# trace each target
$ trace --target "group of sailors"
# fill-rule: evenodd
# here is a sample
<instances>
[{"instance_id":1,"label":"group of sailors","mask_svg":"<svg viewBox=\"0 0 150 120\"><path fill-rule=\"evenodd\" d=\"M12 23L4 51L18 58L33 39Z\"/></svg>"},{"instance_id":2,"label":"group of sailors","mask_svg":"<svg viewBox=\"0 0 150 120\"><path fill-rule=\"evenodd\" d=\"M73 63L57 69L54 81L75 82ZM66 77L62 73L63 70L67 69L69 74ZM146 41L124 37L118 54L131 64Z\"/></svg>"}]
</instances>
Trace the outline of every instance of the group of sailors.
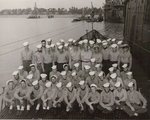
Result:
<instances>
[{"instance_id":1,"label":"group of sailors","mask_svg":"<svg viewBox=\"0 0 150 120\"><path fill-rule=\"evenodd\" d=\"M121 41L114 39L110 38L106 40L95 39L97 40L86 40L77 41L70 38L67 43L62 39L55 44L52 43L52 39L42 40L40 45L37 46L37 51L35 52L32 51L28 42L23 43L24 48L21 54L21 58L22 64L17 71L14 71L12 75L12 79L6 82L6 88L4 94L4 99L7 103L9 107L10 113L13 109L17 109L17 114L20 115L24 111L30 111L33 106L36 112L40 110L38 109L49 110L52 108L59 108L63 106L65 107L66 112L70 112L73 109L77 109L77 104L80 111L88 110L92 114L97 111L104 113L109 113L115 110L115 109L119 109L125 112L130 116L138 116L138 114L143 113L147 111L147 100L143 96L138 90L136 81L131 70L132 68L132 57L129 46Z\"/></svg>"}]
</instances>

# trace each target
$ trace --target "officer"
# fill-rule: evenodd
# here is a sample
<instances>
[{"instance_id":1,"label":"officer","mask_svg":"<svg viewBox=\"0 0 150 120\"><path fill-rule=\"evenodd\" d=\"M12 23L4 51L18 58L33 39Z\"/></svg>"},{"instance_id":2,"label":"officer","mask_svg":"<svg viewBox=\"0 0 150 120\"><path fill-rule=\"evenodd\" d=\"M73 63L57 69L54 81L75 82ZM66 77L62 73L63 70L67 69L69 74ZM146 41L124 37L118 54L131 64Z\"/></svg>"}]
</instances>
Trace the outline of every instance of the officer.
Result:
<instances>
[{"instance_id":1,"label":"officer","mask_svg":"<svg viewBox=\"0 0 150 120\"><path fill-rule=\"evenodd\" d=\"M125 106L125 112L130 116L138 116L139 114L147 112L147 107L146 109L147 105L147 101L143 96L141 93L134 89L134 84L135 83L131 82L128 84L129 90L127 94L128 98L126 102L127 106L126 108Z\"/></svg>"},{"instance_id":2,"label":"officer","mask_svg":"<svg viewBox=\"0 0 150 120\"><path fill-rule=\"evenodd\" d=\"M79 83L79 87L77 89L77 101L79 105L81 111L86 110L86 100L88 96L89 92L89 88L84 80L81 80Z\"/></svg>"},{"instance_id":3,"label":"officer","mask_svg":"<svg viewBox=\"0 0 150 120\"><path fill-rule=\"evenodd\" d=\"M33 52L29 47L29 43L27 42L25 42L23 43L24 49L21 53L21 61L25 71L29 72L30 70L30 64L32 64L33 58Z\"/></svg>"},{"instance_id":4,"label":"officer","mask_svg":"<svg viewBox=\"0 0 150 120\"><path fill-rule=\"evenodd\" d=\"M66 89L64 89L64 99L66 106L66 111L68 112L72 110L74 106L74 103L76 99L76 90L73 86L71 82L68 82L66 86Z\"/></svg>"},{"instance_id":5,"label":"officer","mask_svg":"<svg viewBox=\"0 0 150 120\"><path fill-rule=\"evenodd\" d=\"M103 90L100 95L100 99L98 109L102 111L102 113L109 113L113 111L114 109L114 96L111 90L110 89L110 83L106 82L108 83L103 84Z\"/></svg>"},{"instance_id":6,"label":"officer","mask_svg":"<svg viewBox=\"0 0 150 120\"><path fill-rule=\"evenodd\" d=\"M35 64L31 64L30 67L31 67L31 71L28 73L33 75L33 79L32 77L33 81L36 80L40 80L40 74L39 70L35 67Z\"/></svg>"}]
</instances>

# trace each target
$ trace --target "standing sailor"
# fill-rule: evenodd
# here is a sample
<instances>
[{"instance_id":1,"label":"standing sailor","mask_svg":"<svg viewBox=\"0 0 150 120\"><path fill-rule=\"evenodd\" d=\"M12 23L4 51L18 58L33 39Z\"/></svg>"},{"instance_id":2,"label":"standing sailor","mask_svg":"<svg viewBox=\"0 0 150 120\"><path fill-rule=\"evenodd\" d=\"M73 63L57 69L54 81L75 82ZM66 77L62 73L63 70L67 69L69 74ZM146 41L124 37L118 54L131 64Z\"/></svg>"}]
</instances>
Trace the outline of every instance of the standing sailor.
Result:
<instances>
[{"instance_id":1,"label":"standing sailor","mask_svg":"<svg viewBox=\"0 0 150 120\"><path fill-rule=\"evenodd\" d=\"M31 49L30 51L29 44L28 42L25 42L23 43L24 49L21 53L21 61L25 71L29 72L30 70L30 64L32 64L33 56L33 52Z\"/></svg>"}]
</instances>

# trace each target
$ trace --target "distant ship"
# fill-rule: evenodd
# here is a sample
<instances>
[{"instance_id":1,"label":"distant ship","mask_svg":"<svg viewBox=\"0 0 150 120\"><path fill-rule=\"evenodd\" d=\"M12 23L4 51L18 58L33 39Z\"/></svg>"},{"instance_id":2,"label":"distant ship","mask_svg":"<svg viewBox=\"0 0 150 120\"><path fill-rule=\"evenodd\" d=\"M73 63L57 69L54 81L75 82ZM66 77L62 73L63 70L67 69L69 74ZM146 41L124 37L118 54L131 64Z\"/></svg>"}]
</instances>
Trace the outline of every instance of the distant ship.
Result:
<instances>
[{"instance_id":1,"label":"distant ship","mask_svg":"<svg viewBox=\"0 0 150 120\"><path fill-rule=\"evenodd\" d=\"M29 17L27 18L30 19L37 19L41 18L39 14L38 16L38 9L35 1L34 11L33 9L33 11Z\"/></svg>"}]
</instances>

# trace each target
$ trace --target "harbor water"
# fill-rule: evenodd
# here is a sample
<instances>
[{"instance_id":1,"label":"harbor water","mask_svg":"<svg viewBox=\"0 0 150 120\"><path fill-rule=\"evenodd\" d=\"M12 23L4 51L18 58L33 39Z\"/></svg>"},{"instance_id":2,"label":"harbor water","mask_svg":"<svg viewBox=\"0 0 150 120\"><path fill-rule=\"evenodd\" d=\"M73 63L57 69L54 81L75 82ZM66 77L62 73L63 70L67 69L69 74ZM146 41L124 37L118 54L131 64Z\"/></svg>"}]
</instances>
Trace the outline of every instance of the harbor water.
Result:
<instances>
[{"instance_id":1,"label":"harbor water","mask_svg":"<svg viewBox=\"0 0 150 120\"><path fill-rule=\"evenodd\" d=\"M71 22L74 17L75 16L56 16L55 18L49 19L45 17L40 19L26 19L26 16L0 16L0 87L5 86L6 81L10 79L11 79L12 75L11 75L13 71L17 69L21 62L20 61L20 53L23 47L22 48L22 43L26 41L29 41L31 49L35 50L35 46L40 43L42 39L52 38L54 43L55 43L61 39L63 39L66 41L70 38L77 39L79 38L86 33L86 30L90 31L92 29L92 25L91 23L83 22ZM101 34L102 34L108 37L120 39L123 39L123 24L118 24L102 22L100 23L93 23L94 29L98 30Z\"/></svg>"}]
</instances>

